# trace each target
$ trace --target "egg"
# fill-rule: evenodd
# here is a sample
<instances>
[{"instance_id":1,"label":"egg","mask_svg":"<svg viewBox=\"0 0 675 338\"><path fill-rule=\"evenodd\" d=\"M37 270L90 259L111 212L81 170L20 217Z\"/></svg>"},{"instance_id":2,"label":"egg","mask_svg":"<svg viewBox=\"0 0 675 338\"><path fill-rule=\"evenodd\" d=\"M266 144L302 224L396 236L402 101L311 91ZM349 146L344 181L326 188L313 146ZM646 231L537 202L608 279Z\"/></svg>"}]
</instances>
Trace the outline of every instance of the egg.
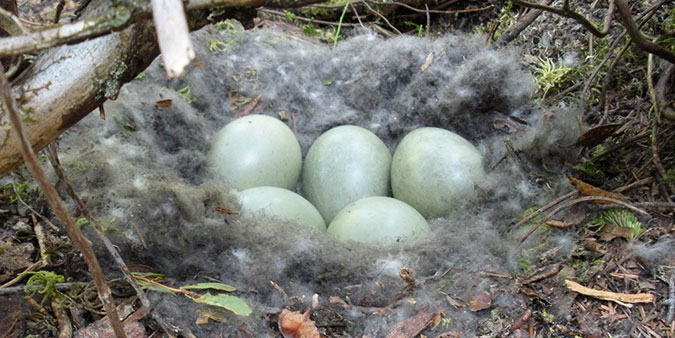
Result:
<instances>
[{"instance_id":1,"label":"egg","mask_svg":"<svg viewBox=\"0 0 675 338\"><path fill-rule=\"evenodd\" d=\"M301 171L302 161L300 146L295 135L287 125L275 118L264 115L250 115L234 120L221 129L215 136L209 156L209 164L212 170L230 186L240 191L249 188L259 186L273 186L290 189L296 185Z\"/></svg>"},{"instance_id":2,"label":"egg","mask_svg":"<svg viewBox=\"0 0 675 338\"><path fill-rule=\"evenodd\" d=\"M239 194L239 199L241 204L240 215L247 217L263 217L272 218L284 221L290 221L323 231L327 229L322 217L313 205L303 197L289 190L282 188L267 186L246 189Z\"/></svg>"},{"instance_id":3,"label":"egg","mask_svg":"<svg viewBox=\"0 0 675 338\"><path fill-rule=\"evenodd\" d=\"M338 240L351 241L374 244L389 244L417 238L423 238L430 230L428 223L420 213L407 204L399 200L388 197L375 196L364 198L352 203L338 213L328 227L327 233Z\"/></svg>"},{"instance_id":4,"label":"egg","mask_svg":"<svg viewBox=\"0 0 675 338\"><path fill-rule=\"evenodd\" d=\"M475 194L475 185L485 178L482 156L476 147L460 136L444 129L436 128L419 128L411 132L402 139L393 156L391 171L391 180L393 196L409 204L427 218L446 216L461 201L473 198Z\"/></svg>"},{"instance_id":5,"label":"egg","mask_svg":"<svg viewBox=\"0 0 675 338\"><path fill-rule=\"evenodd\" d=\"M390 186L389 180L390 174L391 155L386 145L373 133L361 127L350 125L346 125L330 129L317 138L310 148L305 159L302 176L302 187L304 195L321 213L328 224L338 212L349 204L362 198L372 196L385 196L389 194Z\"/></svg>"}]
</instances>

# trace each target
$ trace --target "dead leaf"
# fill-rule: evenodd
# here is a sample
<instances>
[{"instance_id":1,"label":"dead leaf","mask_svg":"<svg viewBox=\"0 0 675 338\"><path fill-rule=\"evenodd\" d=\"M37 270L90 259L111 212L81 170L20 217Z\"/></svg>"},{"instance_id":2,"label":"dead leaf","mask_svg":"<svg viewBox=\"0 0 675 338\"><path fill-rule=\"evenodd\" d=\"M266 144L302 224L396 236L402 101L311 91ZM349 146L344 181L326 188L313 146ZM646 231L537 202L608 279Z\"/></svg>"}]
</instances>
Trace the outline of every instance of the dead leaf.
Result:
<instances>
[{"instance_id":1,"label":"dead leaf","mask_svg":"<svg viewBox=\"0 0 675 338\"><path fill-rule=\"evenodd\" d=\"M198 315L198 319L194 322L198 325L208 324L209 320L213 320L219 322L227 322L227 315L226 311L220 309L215 307L206 307L197 309Z\"/></svg>"},{"instance_id":2,"label":"dead leaf","mask_svg":"<svg viewBox=\"0 0 675 338\"><path fill-rule=\"evenodd\" d=\"M522 285L524 285L532 283L549 277L554 275L558 273L560 269L560 263L555 263L539 268L533 273L528 277L521 282Z\"/></svg>"},{"instance_id":3,"label":"dead leaf","mask_svg":"<svg viewBox=\"0 0 675 338\"><path fill-rule=\"evenodd\" d=\"M601 241L608 242L616 238L616 237L620 237L630 241L633 239L633 229L628 227L622 227L609 224L605 224L602 228L598 234Z\"/></svg>"},{"instance_id":4,"label":"dead leaf","mask_svg":"<svg viewBox=\"0 0 675 338\"><path fill-rule=\"evenodd\" d=\"M588 296L600 299L614 302L627 307L632 307L631 303L650 303L654 301L655 297L653 294L645 293L632 294L618 293L592 289L581 285L571 280L565 280L566 285L569 290Z\"/></svg>"},{"instance_id":5,"label":"dead leaf","mask_svg":"<svg viewBox=\"0 0 675 338\"><path fill-rule=\"evenodd\" d=\"M524 313L515 320L511 327L512 332L513 331L520 328L521 327L531 318L532 312L529 308Z\"/></svg>"},{"instance_id":6,"label":"dead leaf","mask_svg":"<svg viewBox=\"0 0 675 338\"><path fill-rule=\"evenodd\" d=\"M337 305L344 309L348 309L349 307L349 306L344 300L339 297L335 296L330 296L329 299L329 303Z\"/></svg>"},{"instance_id":7,"label":"dead leaf","mask_svg":"<svg viewBox=\"0 0 675 338\"><path fill-rule=\"evenodd\" d=\"M581 195L588 196L597 196L610 198L615 199L621 201L626 201L628 200L624 195L617 193L607 191L596 187L573 177L569 177L570 183L574 185L578 190ZM601 204L612 204L611 202L605 201L596 201L596 203Z\"/></svg>"},{"instance_id":8,"label":"dead leaf","mask_svg":"<svg viewBox=\"0 0 675 338\"><path fill-rule=\"evenodd\" d=\"M385 338L412 338L416 336L428 326L433 320L435 314L430 312L424 312L408 318L394 325L389 332Z\"/></svg>"},{"instance_id":9,"label":"dead leaf","mask_svg":"<svg viewBox=\"0 0 675 338\"><path fill-rule=\"evenodd\" d=\"M474 295L471 300L469 300L468 304L471 311L475 312L489 308L491 304L491 295L487 291L483 290Z\"/></svg>"},{"instance_id":10,"label":"dead leaf","mask_svg":"<svg viewBox=\"0 0 675 338\"><path fill-rule=\"evenodd\" d=\"M592 238L587 238L584 242L584 247L589 250L598 253L603 254L607 252L607 248L604 244L598 243L596 239Z\"/></svg>"},{"instance_id":11,"label":"dead leaf","mask_svg":"<svg viewBox=\"0 0 675 338\"><path fill-rule=\"evenodd\" d=\"M155 107L158 109L167 109L171 107L172 105L172 100L170 99L166 99L164 100L160 100L155 102Z\"/></svg>"},{"instance_id":12,"label":"dead leaf","mask_svg":"<svg viewBox=\"0 0 675 338\"><path fill-rule=\"evenodd\" d=\"M10 241L8 242L0 242L0 271L7 271L9 272L26 268L33 264L31 257L35 250L34 245L28 242L19 244L15 244Z\"/></svg>"},{"instance_id":13,"label":"dead leaf","mask_svg":"<svg viewBox=\"0 0 675 338\"><path fill-rule=\"evenodd\" d=\"M432 63L434 58L434 53L432 52L430 52L427 56L424 63L420 68L423 73Z\"/></svg>"},{"instance_id":14,"label":"dead leaf","mask_svg":"<svg viewBox=\"0 0 675 338\"><path fill-rule=\"evenodd\" d=\"M590 129L585 132L579 137L576 144L587 148L591 148L601 143L608 138L613 135L618 128L622 126L622 124L608 124L594 127Z\"/></svg>"},{"instance_id":15,"label":"dead leaf","mask_svg":"<svg viewBox=\"0 0 675 338\"><path fill-rule=\"evenodd\" d=\"M302 313L285 309L282 310L278 317L278 323L280 331L284 338L322 338L316 326L314 321L310 320L311 308Z\"/></svg>"}]
</instances>

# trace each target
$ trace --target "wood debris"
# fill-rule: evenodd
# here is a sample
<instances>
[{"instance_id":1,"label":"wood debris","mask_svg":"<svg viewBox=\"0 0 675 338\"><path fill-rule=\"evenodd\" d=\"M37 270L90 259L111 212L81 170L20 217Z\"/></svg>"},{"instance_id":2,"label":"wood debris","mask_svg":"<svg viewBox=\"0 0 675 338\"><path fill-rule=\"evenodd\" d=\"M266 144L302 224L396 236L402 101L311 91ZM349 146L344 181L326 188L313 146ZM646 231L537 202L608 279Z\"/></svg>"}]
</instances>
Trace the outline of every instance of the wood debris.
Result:
<instances>
[{"instance_id":1,"label":"wood debris","mask_svg":"<svg viewBox=\"0 0 675 338\"><path fill-rule=\"evenodd\" d=\"M604 300L612 301L627 307L632 307L631 303L652 303L656 297L652 294L647 293L629 294L598 290L585 287L571 280L565 280L566 285L569 290L588 296Z\"/></svg>"}]
</instances>

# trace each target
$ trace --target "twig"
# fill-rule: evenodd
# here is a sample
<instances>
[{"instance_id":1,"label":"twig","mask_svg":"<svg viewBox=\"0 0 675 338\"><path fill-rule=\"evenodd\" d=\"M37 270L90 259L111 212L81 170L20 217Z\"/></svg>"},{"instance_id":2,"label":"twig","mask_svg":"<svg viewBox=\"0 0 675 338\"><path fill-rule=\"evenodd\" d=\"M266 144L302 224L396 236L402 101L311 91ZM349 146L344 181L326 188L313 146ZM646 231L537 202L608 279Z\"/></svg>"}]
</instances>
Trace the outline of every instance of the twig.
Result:
<instances>
[{"instance_id":1,"label":"twig","mask_svg":"<svg viewBox=\"0 0 675 338\"><path fill-rule=\"evenodd\" d=\"M629 48L631 44L632 39L629 39L615 57L608 67L603 81L603 85L599 97L599 101L598 105L601 106L605 104L606 100L606 96L607 90L610 84L610 79L614 69L625 53Z\"/></svg>"},{"instance_id":2,"label":"twig","mask_svg":"<svg viewBox=\"0 0 675 338\"><path fill-rule=\"evenodd\" d=\"M22 292L26 289L26 288L25 284L21 286L17 286L2 288L0 288L0 295L4 295L17 293ZM57 283L55 284L55 288L60 291L65 291L70 290L74 283L70 282L65 282L67 283ZM40 285L34 285L30 287L30 290L37 289L41 287Z\"/></svg>"},{"instance_id":3,"label":"twig","mask_svg":"<svg viewBox=\"0 0 675 338\"><path fill-rule=\"evenodd\" d=\"M61 304L56 300L52 300L51 305L52 310L56 317L59 329L58 338L68 338L72 337L73 329L72 324L65 310Z\"/></svg>"},{"instance_id":4,"label":"twig","mask_svg":"<svg viewBox=\"0 0 675 338\"><path fill-rule=\"evenodd\" d=\"M665 48L647 39L640 31L633 20L630 8L624 0L614 0L618 9L619 16L621 17L623 24L627 32L636 44L643 50L658 56L668 61L672 64L675 64L675 54L670 52Z\"/></svg>"},{"instance_id":5,"label":"twig","mask_svg":"<svg viewBox=\"0 0 675 338\"><path fill-rule=\"evenodd\" d=\"M538 223L521 239L521 244L535 231L549 219L562 210L571 206L582 202L591 201L601 201L610 202L619 205L643 215L650 216L647 212L641 209L622 201L612 198L601 196L585 196L573 200L566 203L558 207L553 210L548 214Z\"/></svg>"},{"instance_id":6,"label":"twig","mask_svg":"<svg viewBox=\"0 0 675 338\"><path fill-rule=\"evenodd\" d=\"M514 24L498 38L495 45L502 46L507 44L516 38L520 33L537 19L544 11L540 9L532 9L520 20ZM547 0L546 5L550 4L553 0Z\"/></svg>"},{"instance_id":7,"label":"twig","mask_svg":"<svg viewBox=\"0 0 675 338\"><path fill-rule=\"evenodd\" d=\"M32 264L28 267L21 273L19 273L16 277L9 281L1 285L0 286L0 294L2 294L2 290L6 289L22 280L25 277L29 275L24 272L34 271L32 270L38 269L43 267L42 262L41 260Z\"/></svg>"},{"instance_id":8,"label":"twig","mask_svg":"<svg viewBox=\"0 0 675 338\"><path fill-rule=\"evenodd\" d=\"M597 29L595 25L584 17L584 16L576 12L569 9L568 0L565 1L562 8L557 8L541 4L520 0L512 0L512 3L520 6L532 8L541 10L549 12L565 17L570 18L576 21L580 24L590 32L597 37L602 38L608 34L608 29L602 31Z\"/></svg>"},{"instance_id":9,"label":"twig","mask_svg":"<svg viewBox=\"0 0 675 338\"><path fill-rule=\"evenodd\" d=\"M390 28L394 30L397 34L402 35L402 34L396 27L392 25L386 17L377 11L376 11L371 7L368 5L367 1L364 1L363 3L366 8L374 14L382 19Z\"/></svg>"},{"instance_id":10,"label":"twig","mask_svg":"<svg viewBox=\"0 0 675 338\"><path fill-rule=\"evenodd\" d=\"M27 166L40 186L50 206L61 220L68 234L81 251L96 284L99 296L105 308L114 332L120 338L127 338L123 328L112 298L111 291L105 280L103 273L89 241L84 236L80 230L74 223L67 211L65 205L58 195L54 187L50 183L39 164L23 125L17 104L12 95L11 88L4 75L4 70L0 65L0 93L4 105L4 109L8 112L15 134L21 145L22 155Z\"/></svg>"},{"instance_id":11,"label":"twig","mask_svg":"<svg viewBox=\"0 0 675 338\"><path fill-rule=\"evenodd\" d=\"M313 23L328 25L334 26L338 26L339 24L336 22L314 19L299 16L295 16L294 19L306 22ZM283 17L285 17L285 14L283 12L267 8L259 8L258 11ZM359 26L359 24L349 23L344 23L344 22L340 25L344 26Z\"/></svg>"},{"instance_id":12,"label":"twig","mask_svg":"<svg viewBox=\"0 0 675 338\"><path fill-rule=\"evenodd\" d=\"M106 248L111 255L127 281L135 291L141 303L145 307L150 307L150 302L142 288L139 285L124 261L108 238L105 236L103 227L98 221L90 212L84 203L75 191L72 185L68 179L59 160L55 144L53 143L48 146L49 160L59 179L64 183L66 191L77 205L79 210L92 225L100 239L104 244Z\"/></svg>"},{"instance_id":13,"label":"twig","mask_svg":"<svg viewBox=\"0 0 675 338\"><path fill-rule=\"evenodd\" d=\"M104 35L114 31L121 30L136 22L149 18L152 12L148 2L143 1L139 2L125 1L124 5L114 7L107 11L100 17L90 18L27 34L0 39L0 56L16 55L41 50L59 45L77 42ZM185 10L193 10L219 6L228 7L258 7L263 6L281 8L297 7L321 1L322 0L188 0L184 2Z\"/></svg>"},{"instance_id":14,"label":"twig","mask_svg":"<svg viewBox=\"0 0 675 338\"><path fill-rule=\"evenodd\" d=\"M520 227L522 225L528 222L544 211L545 211L560 203L565 200L574 196L578 193L577 189L564 195L542 207L538 209L514 225L514 228Z\"/></svg>"}]
</instances>

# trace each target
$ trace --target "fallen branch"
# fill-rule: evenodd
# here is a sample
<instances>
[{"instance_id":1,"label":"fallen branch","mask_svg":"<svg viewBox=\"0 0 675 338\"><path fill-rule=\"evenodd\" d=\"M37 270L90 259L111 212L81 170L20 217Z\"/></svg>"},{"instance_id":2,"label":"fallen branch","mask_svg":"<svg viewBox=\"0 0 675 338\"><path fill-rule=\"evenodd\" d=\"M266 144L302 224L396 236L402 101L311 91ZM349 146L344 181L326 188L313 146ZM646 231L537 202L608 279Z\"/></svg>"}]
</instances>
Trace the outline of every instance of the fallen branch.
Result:
<instances>
[{"instance_id":1,"label":"fallen branch","mask_svg":"<svg viewBox=\"0 0 675 338\"><path fill-rule=\"evenodd\" d=\"M84 259L91 273L107 315L117 337L122 338L126 337L112 297L111 291L105 280L102 270L95 255L90 243L75 224L68 213L64 203L57 194L55 187L51 185L39 164L23 125L19 112L18 106L12 95L9 83L4 75L4 69L0 66L0 93L2 97L3 109L9 115L16 137L19 141L23 158L31 172L41 188L49 205L63 223L65 229L69 236L82 252Z\"/></svg>"},{"instance_id":2,"label":"fallen branch","mask_svg":"<svg viewBox=\"0 0 675 338\"><path fill-rule=\"evenodd\" d=\"M632 294L620 293L598 290L585 287L571 280L565 280L566 285L569 290L588 296L600 299L614 302L627 307L632 307L631 303L652 303L656 297L653 294L645 293Z\"/></svg>"}]
</instances>

